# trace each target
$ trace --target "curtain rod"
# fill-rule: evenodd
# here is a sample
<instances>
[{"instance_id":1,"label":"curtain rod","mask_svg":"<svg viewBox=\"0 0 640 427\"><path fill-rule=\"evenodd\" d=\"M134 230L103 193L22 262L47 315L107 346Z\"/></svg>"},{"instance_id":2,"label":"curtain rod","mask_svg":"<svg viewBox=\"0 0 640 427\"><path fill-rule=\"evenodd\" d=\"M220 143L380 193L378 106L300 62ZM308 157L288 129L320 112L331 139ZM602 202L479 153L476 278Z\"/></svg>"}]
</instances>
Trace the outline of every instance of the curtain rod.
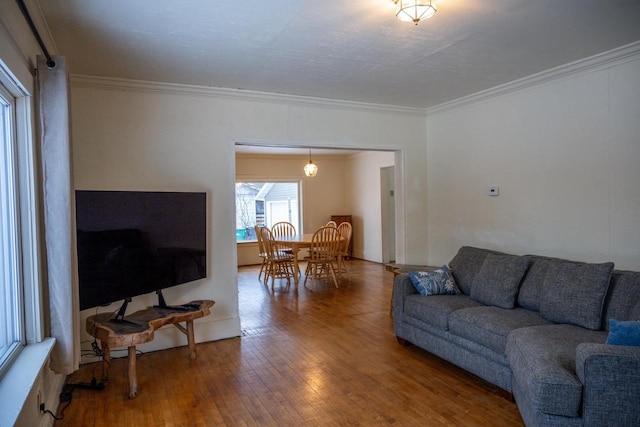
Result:
<instances>
[{"instance_id":1,"label":"curtain rod","mask_svg":"<svg viewBox=\"0 0 640 427\"><path fill-rule=\"evenodd\" d=\"M55 61L53 60L39 34L34 24L23 0L16 0L17 3L29 26L31 30L47 60L46 63L49 68L54 68L56 65Z\"/></svg>"}]
</instances>

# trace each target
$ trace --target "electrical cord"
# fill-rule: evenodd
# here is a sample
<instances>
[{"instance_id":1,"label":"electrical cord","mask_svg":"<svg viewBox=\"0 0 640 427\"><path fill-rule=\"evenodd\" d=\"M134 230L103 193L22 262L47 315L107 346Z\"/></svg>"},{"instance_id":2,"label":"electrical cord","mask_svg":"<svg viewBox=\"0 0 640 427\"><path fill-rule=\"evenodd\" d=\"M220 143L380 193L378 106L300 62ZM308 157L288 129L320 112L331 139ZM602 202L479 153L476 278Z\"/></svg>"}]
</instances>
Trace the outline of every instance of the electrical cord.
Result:
<instances>
[{"instance_id":1,"label":"electrical cord","mask_svg":"<svg viewBox=\"0 0 640 427\"><path fill-rule=\"evenodd\" d=\"M57 415L50 410L45 408L45 404L43 403L40 404L40 408L41 412L51 415L56 421L64 420L64 413L71 403L73 395L72 395L75 385L73 384L65 384L60 394L60 402L67 402L60 410L60 415Z\"/></svg>"},{"instance_id":2,"label":"electrical cord","mask_svg":"<svg viewBox=\"0 0 640 427\"><path fill-rule=\"evenodd\" d=\"M104 382L97 382L95 374L98 363L93 369L93 377L90 383L82 382L65 384L60 394L60 403L65 402L67 403L60 410L60 415L58 416L50 410L46 408L44 403L39 404L41 412L51 415L56 421L64 420L64 413L71 403L73 396L73 392L76 388L80 388L98 391L103 390L105 386ZM92 342L92 349L94 353L100 357L104 356L96 341ZM103 380L105 377L105 364L107 365L106 370L108 376L108 372L109 364L103 359L101 364L103 371Z\"/></svg>"},{"instance_id":3,"label":"electrical cord","mask_svg":"<svg viewBox=\"0 0 640 427\"><path fill-rule=\"evenodd\" d=\"M59 421L64 419L64 410L69 406L71 402L69 402L60 410L61 414L60 416L56 416L53 412L48 409L46 409L42 412L47 413L51 415L55 420Z\"/></svg>"}]
</instances>

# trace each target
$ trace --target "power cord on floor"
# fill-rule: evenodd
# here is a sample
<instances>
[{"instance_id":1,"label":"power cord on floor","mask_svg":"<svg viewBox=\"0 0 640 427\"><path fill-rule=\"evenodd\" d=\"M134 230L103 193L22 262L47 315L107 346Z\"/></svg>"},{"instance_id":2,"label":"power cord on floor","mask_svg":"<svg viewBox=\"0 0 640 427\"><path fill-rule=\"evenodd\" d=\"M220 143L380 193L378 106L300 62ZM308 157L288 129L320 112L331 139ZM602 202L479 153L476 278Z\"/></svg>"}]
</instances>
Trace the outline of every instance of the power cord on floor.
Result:
<instances>
[{"instance_id":1,"label":"power cord on floor","mask_svg":"<svg viewBox=\"0 0 640 427\"><path fill-rule=\"evenodd\" d=\"M60 415L58 416L48 409L46 409L45 403L40 403L40 411L45 414L48 413L56 420L62 420L64 417L64 412L71 403L73 396L73 391L77 388L89 389L90 390L99 391L104 389L106 385L102 381L98 383L95 376L95 370L98 364L94 368L93 377L90 383L85 382L69 383L64 385L59 397L60 404L67 403L60 410ZM91 344L91 346L93 355L100 357L103 365L106 364L107 373L109 365L104 359L104 354L98 343L96 338ZM103 366L103 379L106 377Z\"/></svg>"},{"instance_id":2,"label":"power cord on floor","mask_svg":"<svg viewBox=\"0 0 640 427\"><path fill-rule=\"evenodd\" d=\"M82 382L65 384L60 394L60 403L67 402L60 410L60 415L58 416L50 410L46 408L44 403L40 403L40 411L49 414L57 421L64 419L64 412L71 403L73 396L73 392L76 388L80 388L98 391L103 390L106 385L102 382L98 383L95 377L93 377L90 383Z\"/></svg>"},{"instance_id":3,"label":"power cord on floor","mask_svg":"<svg viewBox=\"0 0 640 427\"><path fill-rule=\"evenodd\" d=\"M58 416L48 409L46 409L45 403L40 403L40 410L42 413L49 414L57 421L64 419L64 412L71 403L72 397L73 385L68 384L63 387L63 389L60 394L60 403L66 402L66 405L62 407L60 411L60 415Z\"/></svg>"}]
</instances>

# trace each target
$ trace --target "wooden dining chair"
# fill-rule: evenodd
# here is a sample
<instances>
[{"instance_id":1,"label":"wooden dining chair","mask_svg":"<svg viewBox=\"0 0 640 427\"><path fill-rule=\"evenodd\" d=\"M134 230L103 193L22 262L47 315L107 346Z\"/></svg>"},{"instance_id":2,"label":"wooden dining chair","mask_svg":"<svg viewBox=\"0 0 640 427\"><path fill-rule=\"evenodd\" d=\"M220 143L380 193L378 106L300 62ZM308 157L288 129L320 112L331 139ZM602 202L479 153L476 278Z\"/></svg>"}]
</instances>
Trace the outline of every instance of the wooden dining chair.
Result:
<instances>
[{"instance_id":1,"label":"wooden dining chair","mask_svg":"<svg viewBox=\"0 0 640 427\"><path fill-rule=\"evenodd\" d=\"M290 285L291 278L294 278L294 266L293 259L294 255L284 250L275 241L271 231L266 227L262 227L260 231L264 245L265 251L267 255L267 261L265 275L265 282L266 284L271 277L271 288L274 289L274 283L276 278L281 279L287 279L287 284Z\"/></svg>"},{"instance_id":2,"label":"wooden dining chair","mask_svg":"<svg viewBox=\"0 0 640 427\"><path fill-rule=\"evenodd\" d=\"M271 231L275 239L276 238L285 238L292 237L296 236L297 232L295 226L291 223L284 221L275 223L271 228ZM294 252L289 248L284 247L280 249L292 254Z\"/></svg>"},{"instance_id":3,"label":"wooden dining chair","mask_svg":"<svg viewBox=\"0 0 640 427\"><path fill-rule=\"evenodd\" d=\"M262 227L255 225L254 227L258 245L259 252L259 256L262 260L259 275L259 280L264 272L265 275L265 283L266 281L266 275L265 268L268 263L268 258L265 247L261 230Z\"/></svg>"},{"instance_id":4,"label":"wooden dining chair","mask_svg":"<svg viewBox=\"0 0 640 427\"><path fill-rule=\"evenodd\" d=\"M343 222L337 227L340 237L340 241L336 259L338 276L338 281L341 281L341 276L343 272L347 275L347 280L350 281L350 277L345 259L349 256L349 247L352 235L352 225L347 222Z\"/></svg>"},{"instance_id":5,"label":"wooden dining chair","mask_svg":"<svg viewBox=\"0 0 640 427\"><path fill-rule=\"evenodd\" d=\"M309 250L309 256L306 258L307 264L305 271L305 279L302 285L306 287L307 278L311 277L311 282L310 289L313 290L313 284L317 279L331 276L336 287L338 287L338 282L336 278L334 262L336 262L340 241L338 229L330 226L331 227L322 227L314 233Z\"/></svg>"},{"instance_id":6,"label":"wooden dining chair","mask_svg":"<svg viewBox=\"0 0 640 427\"><path fill-rule=\"evenodd\" d=\"M337 225L335 221L331 220L327 222L325 226L332 226L337 228Z\"/></svg>"},{"instance_id":7,"label":"wooden dining chair","mask_svg":"<svg viewBox=\"0 0 640 427\"><path fill-rule=\"evenodd\" d=\"M294 237L297 233L296 229L294 225L290 223L285 221L275 223L271 228L271 231L274 237Z\"/></svg>"}]
</instances>

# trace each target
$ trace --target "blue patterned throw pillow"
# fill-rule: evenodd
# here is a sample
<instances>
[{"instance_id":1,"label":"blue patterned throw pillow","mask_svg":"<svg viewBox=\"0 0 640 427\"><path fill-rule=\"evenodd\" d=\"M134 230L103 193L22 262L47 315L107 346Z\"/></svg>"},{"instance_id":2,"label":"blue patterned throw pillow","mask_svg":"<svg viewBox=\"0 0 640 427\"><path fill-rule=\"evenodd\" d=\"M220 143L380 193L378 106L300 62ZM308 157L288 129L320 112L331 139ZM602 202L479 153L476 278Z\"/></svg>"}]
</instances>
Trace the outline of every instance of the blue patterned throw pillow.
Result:
<instances>
[{"instance_id":1,"label":"blue patterned throw pillow","mask_svg":"<svg viewBox=\"0 0 640 427\"><path fill-rule=\"evenodd\" d=\"M431 295L454 295L461 294L450 271L446 265L443 266L435 270L426 272L424 271L409 272L408 274L412 283L420 295L424 296Z\"/></svg>"}]
</instances>

